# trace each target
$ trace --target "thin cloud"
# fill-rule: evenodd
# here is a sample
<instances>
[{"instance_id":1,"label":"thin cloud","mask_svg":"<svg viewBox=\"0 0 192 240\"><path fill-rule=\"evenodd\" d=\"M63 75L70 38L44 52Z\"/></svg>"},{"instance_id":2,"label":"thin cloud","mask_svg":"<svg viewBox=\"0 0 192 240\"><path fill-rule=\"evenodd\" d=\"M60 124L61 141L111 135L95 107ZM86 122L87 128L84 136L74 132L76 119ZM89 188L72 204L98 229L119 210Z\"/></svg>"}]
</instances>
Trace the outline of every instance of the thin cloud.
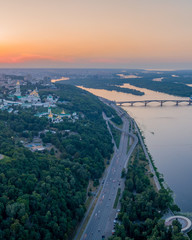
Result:
<instances>
[{"instance_id":1,"label":"thin cloud","mask_svg":"<svg viewBox=\"0 0 192 240\"><path fill-rule=\"evenodd\" d=\"M98 58L94 59L90 59L89 62L94 63L118 63L125 62L123 60L111 58Z\"/></svg>"},{"instance_id":2,"label":"thin cloud","mask_svg":"<svg viewBox=\"0 0 192 240\"><path fill-rule=\"evenodd\" d=\"M65 62L70 63L74 62L74 59L70 57L62 58L57 58L49 56L37 55L31 55L25 54L27 55L22 55L11 57L7 56L3 57L0 57L0 63L17 63L34 62L40 62L44 61L55 62Z\"/></svg>"}]
</instances>

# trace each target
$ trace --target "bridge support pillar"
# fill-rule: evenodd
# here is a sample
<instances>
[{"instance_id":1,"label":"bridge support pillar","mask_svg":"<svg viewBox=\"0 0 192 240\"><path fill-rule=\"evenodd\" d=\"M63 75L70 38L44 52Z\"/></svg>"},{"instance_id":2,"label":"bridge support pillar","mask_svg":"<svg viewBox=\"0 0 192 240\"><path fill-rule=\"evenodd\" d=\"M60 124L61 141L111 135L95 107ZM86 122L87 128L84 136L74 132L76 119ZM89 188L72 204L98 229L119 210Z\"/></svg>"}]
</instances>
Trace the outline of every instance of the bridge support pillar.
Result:
<instances>
[{"instance_id":1,"label":"bridge support pillar","mask_svg":"<svg viewBox=\"0 0 192 240\"><path fill-rule=\"evenodd\" d=\"M178 106L179 102L177 100L176 102L176 106Z\"/></svg>"},{"instance_id":2,"label":"bridge support pillar","mask_svg":"<svg viewBox=\"0 0 192 240\"><path fill-rule=\"evenodd\" d=\"M160 102L161 108L163 105L163 101Z\"/></svg>"},{"instance_id":3,"label":"bridge support pillar","mask_svg":"<svg viewBox=\"0 0 192 240\"><path fill-rule=\"evenodd\" d=\"M189 100L189 104L190 106L192 102L190 101Z\"/></svg>"},{"instance_id":4,"label":"bridge support pillar","mask_svg":"<svg viewBox=\"0 0 192 240\"><path fill-rule=\"evenodd\" d=\"M131 106L133 106L133 104L135 103L131 102Z\"/></svg>"},{"instance_id":5,"label":"bridge support pillar","mask_svg":"<svg viewBox=\"0 0 192 240\"><path fill-rule=\"evenodd\" d=\"M147 105L147 101L146 100L144 104L145 104L146 107Z\"/></svg>"}]
</instances>

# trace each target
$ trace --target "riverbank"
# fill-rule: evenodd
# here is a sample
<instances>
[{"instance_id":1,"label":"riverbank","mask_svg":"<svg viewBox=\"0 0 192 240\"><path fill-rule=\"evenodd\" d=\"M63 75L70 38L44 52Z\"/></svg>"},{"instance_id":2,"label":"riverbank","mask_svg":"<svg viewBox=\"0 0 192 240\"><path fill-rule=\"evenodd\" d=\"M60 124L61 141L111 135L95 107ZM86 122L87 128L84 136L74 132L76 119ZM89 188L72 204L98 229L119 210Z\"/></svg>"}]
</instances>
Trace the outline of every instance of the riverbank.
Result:
<instances>
[{"instance_id":1,"label":"riverbank","mask_svg":"<svg viewBox=\"0 0 192 240\"><path fill-rule=\"evenodd\" d=\"M141 104L132 107L128 105L121 106L137 122L137 123L145 139L145 142L159 172L163 173L163 177L168 186L173 190L175 202L180 206L182 212L192 212L192 192L188 190L187 184L192 181L191 169L192 165L191 161L192 149L191 135L192 135L191 123L192 117L192 106L184 104L176 106L172 103L166 103L163 107L159 106L159 103L151 103L146 107ZM130 94L120 93L114 91L110 91L93 89L84 89L96 95L107 99L113 101L139 100L152 99L182 99L174 96L157 92L142 88L145 93L145 96L135 96ZM137 90L141 90L140 88L136 88ZM174 171L172 170L174 165Z\"/></svg>"},{"instance_id":2,"label":"riverbank","mask_svg":"<svg viewBox=\"0 0 192 240\"><path fill-rule=\"evenodd\" d=\"M163 220L162 223L160 219L164 214L165 212L170 211L169 208L174 205L173 199L170 191L164 188L162 184L161 185L158 178L156 175L157 169L154 170L154 163L153 165L149 156L138 127L134 120L130 118L133 123L132 126L135 126L131 130L140 140L136 148L133 153L128 165L125 182L125 187L124 191L122 195L121 204L121 210L118 216L118 222L121 224L116 224L114 236L109 239L115 239L115 237L119 237L119 239L124 239L125 236L135 239L149 239L148 236L154 237L153 232L155 228L160 228L159 235L164 234L170 237L168 233L168 230L165 226ZM187 239L180 232L179 227L178 230L174 232L172 230L171 235L174 237L180 237L183 239ZM171 237L166 239L172 239Z\"/></svg>"}]
</instances>

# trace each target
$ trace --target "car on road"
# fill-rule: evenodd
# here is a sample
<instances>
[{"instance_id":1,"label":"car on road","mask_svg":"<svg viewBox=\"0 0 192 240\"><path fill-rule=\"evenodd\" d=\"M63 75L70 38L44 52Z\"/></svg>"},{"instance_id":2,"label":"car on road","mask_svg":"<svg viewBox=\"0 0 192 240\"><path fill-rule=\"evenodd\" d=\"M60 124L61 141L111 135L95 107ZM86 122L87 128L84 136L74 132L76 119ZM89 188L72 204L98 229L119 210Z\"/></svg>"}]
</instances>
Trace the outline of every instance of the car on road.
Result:
<instances>
[{"instance_id":1,"label":"car on road","mask_svg":"<svg viewBox=\"0 0 192 240\"><path fill-rule=\"evenodd\" d=\"M113 236L115 234L115 230L113 228L112 233Z\"/></svg>"}]
</instances>

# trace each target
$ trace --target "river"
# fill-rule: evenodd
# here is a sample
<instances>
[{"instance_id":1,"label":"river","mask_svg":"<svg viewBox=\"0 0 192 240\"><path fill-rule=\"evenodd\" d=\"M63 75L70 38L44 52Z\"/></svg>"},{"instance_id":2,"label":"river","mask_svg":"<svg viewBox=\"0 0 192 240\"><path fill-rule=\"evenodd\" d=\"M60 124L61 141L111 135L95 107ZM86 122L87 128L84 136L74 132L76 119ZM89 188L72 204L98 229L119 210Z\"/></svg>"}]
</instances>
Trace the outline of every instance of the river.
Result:
<instances>
[{"instance_id":1,"label":"river","mask_svg":"<svg viewBox=\"0 0 192 240\"><path fill-rule=\"evenodd\" d=\"M159 172L163 174L166 183L174 192L175 201L179 206L183 212L192 212L192 192L190 186L189 186L192 181L192 127L191 129L192 121L192 105L190 106L185 103L183 103L178 106L171 102L169 103L164 103L162 108L159 103L150 103L145 108L144 104L137 104L132 107L128 105L122 107L135 119L144 135L145 141L158 169ZM181 99L181 97L177 97L170 95L152 91L147 89L139 88L126 84L122 87L128 87L145 92L145 96L140 96L112 91L92 89L83 88L96 95L101 96L110 100L122 101L129 100L165 99Z\"/></svg>"}]
</instances>

